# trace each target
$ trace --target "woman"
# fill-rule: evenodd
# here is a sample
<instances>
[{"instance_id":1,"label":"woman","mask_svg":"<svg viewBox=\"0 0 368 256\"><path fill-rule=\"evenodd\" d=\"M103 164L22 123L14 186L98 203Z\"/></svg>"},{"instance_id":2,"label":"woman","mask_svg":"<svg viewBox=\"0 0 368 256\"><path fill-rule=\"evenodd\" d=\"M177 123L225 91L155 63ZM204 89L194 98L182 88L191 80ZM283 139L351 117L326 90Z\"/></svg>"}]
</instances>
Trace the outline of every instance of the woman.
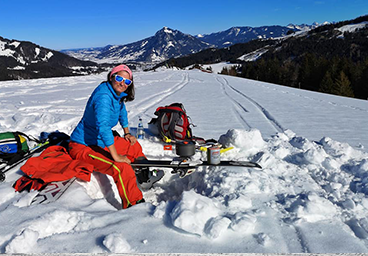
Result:
<instances>
[{"instance_id":1,"label":"woman","mask_svg":"<svg viewBox=\"0 0 368 256\"><path fill-rule=\"evenodd\" d=\"M122 201L123 209L144 201L142 193L137 185L135 173L130 164L135 159L139 157L145 157L141 147L136 138L130 134L128 124L127 112L124 102L133 101L135 96L133 77L131 70L125 65L120 65L113 68L107 77L107 81L103 82L94 90L87 103L83 117L71 135L71 141L69 145L69 152L72 158L81 160L93 164L96 171L110 175L113 177L118 189ZM112 129L119 121L124 131L124 137L114 136Z\"/></svg>"}]
</instances>

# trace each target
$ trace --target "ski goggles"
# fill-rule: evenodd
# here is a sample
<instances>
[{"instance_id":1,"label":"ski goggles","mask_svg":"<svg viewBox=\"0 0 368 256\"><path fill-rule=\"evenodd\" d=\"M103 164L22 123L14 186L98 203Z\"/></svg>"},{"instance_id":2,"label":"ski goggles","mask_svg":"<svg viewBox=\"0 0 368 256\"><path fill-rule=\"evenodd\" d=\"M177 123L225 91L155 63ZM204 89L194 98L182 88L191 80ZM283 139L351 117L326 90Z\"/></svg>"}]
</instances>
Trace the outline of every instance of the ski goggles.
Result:
<instances>
[{"instance_id":1,"label":"ski goggles","mask_svg":"<svg viewBox=\"0 0 368 256\"><path fill-rule=\"evenodd\" d=\"M128 86L132 84L133 82L132 80L124 78L124 77L117 75L115 75L115 81L120 83L120 82L124 81L124 83Z\"/></svg>"}]
</instances>

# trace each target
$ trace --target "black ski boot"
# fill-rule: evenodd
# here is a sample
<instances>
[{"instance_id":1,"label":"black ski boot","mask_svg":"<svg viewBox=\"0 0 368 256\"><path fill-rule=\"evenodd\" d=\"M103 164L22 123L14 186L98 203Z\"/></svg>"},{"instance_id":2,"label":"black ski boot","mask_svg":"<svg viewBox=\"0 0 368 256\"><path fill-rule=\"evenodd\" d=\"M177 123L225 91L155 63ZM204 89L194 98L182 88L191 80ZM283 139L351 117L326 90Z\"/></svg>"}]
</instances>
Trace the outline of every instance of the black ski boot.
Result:
<instances>
[{"instance_id":1,"label":"black ski boot","mask_svg":"<svg viewBox=\"0 0 368 256\"><path fill-rule=\"evenodd\" d=\"M149 190L153 185L155 183L161 179L164 175L164 171L162 170L156 170L150 171L148 167L144 167L146 168L140 168L135 170L135 172L137 179L138 186L142 189L140 190Z\"/></svg>"}]
</instances>

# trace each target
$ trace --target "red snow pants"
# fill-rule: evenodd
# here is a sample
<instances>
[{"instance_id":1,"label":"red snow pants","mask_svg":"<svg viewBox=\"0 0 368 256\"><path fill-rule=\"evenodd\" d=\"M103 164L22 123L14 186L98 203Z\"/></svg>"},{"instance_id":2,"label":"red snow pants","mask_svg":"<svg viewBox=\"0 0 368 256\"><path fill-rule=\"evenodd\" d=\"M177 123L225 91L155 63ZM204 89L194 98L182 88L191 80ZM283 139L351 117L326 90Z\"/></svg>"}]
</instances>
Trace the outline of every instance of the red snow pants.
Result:
<instances>
[{"instance_id":1,"label":"red snow pants","mask_svg":"<svg viewBox=\"0 0 368 256\"><path fill-rule=\"evenodd\" d=\"M132 205L135 205L137 201L141 200L143 197L142 193L137 185L135 173L131 166L127 163L115 162L112 157L107 148L104 149L98 146L87 146L72 141L69 144L69 154L74 159L82 160L93 165L95 171L112 176L119 192L119 194L122 200L122 205L124 209ZM133 162L137 157L145 157L142 151L141 145L137 142L133 145L122 137L116 136L114 143L118 154L125 155Z\"/></svg>"}]
</instances>

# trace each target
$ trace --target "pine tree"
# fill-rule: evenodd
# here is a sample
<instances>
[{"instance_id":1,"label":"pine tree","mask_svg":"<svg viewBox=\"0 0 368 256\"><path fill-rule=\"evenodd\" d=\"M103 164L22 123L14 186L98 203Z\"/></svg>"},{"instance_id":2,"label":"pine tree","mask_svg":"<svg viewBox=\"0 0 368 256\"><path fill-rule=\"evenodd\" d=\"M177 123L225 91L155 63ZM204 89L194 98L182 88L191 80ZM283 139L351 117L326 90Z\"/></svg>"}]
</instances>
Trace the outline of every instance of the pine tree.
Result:
<instances>
[{"instance_id":1,"label":"pine tree","mask_svg":"<svg viewBox=\"0 0 368 256\"><path fill-rule=\"evenodd\" d=\"M368 98L368 59L367 59L359 65L360 73L359 79L357 79L354 89L355 95L358 98L367 100Z\"/></svg>"},{"instance_id":2,"label":"pine tree","mask_svg":"<svg viewBox=\"0 0 368 256\"><path fill-rule=\"evenodd\" d=\"M334 89L334 82L329 71L328 70L325 74L325 75L321 82L320 86L319 91L325 93L333 93Z\"/></svg>"},{"instance_id":3,"label":"pine tree","mask_svg":"<svg viewBox=\"0 0 368 256\"><path fill-rule=\"evenodd\" d=\"M340 73L340 74L336 80L335 78L335 84L334 88L333 93L337 95L350 97L354 97L354 93L350 85L351 84L348 78L342 70Z\"/></svg>"}]
</instances>

